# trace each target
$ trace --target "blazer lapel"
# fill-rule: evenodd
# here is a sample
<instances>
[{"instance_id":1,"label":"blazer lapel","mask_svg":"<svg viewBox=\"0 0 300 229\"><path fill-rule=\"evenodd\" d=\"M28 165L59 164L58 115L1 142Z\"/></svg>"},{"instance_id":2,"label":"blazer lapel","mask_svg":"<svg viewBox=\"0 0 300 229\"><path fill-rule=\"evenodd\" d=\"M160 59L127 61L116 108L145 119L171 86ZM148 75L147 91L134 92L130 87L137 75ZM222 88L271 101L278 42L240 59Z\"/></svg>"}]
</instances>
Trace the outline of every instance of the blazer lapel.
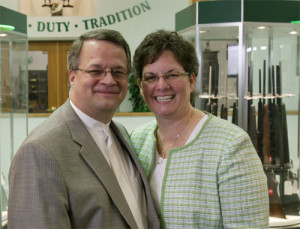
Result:
<instances>
[{"instance_id":1,"label":"blazer lapel","mask_svg":"<svg viewBox=\"0 0 300 229\"><path fill-rule=\"evenodd\" d=\"M124 152L126 151L130 156L138 171L141 177L146 197L148 212L147 210L148 220L148 227L151 228L160 228L160 222L157 215L151 193L149 185L148 180L138 159L134 151L130 141L129 136L125 128L121 125L112 121L111 123L111 127L121 144L124 150Z\"/></svg>"},{"instance_id":2,"label":"blazer lapel","mask_svg":"<svg viewBox=\"0 0 300 229\"><path fill-rule=\"evenodd\" d=\"M74 141L78 143L81 147L80 153L83 159L93 171L105 187L111 198L125 220L131 228L138 228L130 209L122 191L116 178L113 172L102 153L83 123L80 119L76 114L70 104L69 100L62 106L62 114L68 125L72 134Z\"/></svg>"}]
</instances>

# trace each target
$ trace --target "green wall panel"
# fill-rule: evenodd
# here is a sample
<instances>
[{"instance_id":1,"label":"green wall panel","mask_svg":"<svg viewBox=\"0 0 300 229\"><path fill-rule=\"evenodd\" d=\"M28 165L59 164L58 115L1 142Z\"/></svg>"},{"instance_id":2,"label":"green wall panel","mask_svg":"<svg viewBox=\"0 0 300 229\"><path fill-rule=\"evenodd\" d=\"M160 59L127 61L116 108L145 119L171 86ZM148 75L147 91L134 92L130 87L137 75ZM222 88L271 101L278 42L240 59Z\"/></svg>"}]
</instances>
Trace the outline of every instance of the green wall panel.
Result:
<instances>
[{"instance_id":1,"label":"green wall panel","mask_svg":"<svg viewBox=\"0 0 300 229\"><path fill-rule=\"evenodd\" d=\"M22 33L27 34L27 16L18 12L12 10L4 7L0 6L0 24L9 25L16 27L14 31Z\"/></svg>"},{"instance_id":2,"label":"green wall panel","mask_svg":"<svg viewBox=\"0 0 300 229\"><path fill-rule=\"evenodd\" d=\"M233 0L229 0L225 1L217 1L199 2L198 6L199 10L199 13L198 24L216 23L237 22L241 21L241 1Z\"/></svg>"},{"instance_id":3,"label":"green wall panel","mask_svg":"<svg viewBox=\"0 0 300 229\"><path fill-rule=\"evenodd\" d=\"M178 31L179 31L194 25L196 24L196 4L194 4L192 5L177 13L176 12L175 19L175 30Z\"/></svg>"},{"instance_id":4,"label":"green wall panel","mask_svg":"<svg viewBox=\"0 0 300 229\"><path fill-rule=\"evenodd\" d=\"M300 1L289 1L283 0L279 1L274 0L270 1L264 0L246 0L244 4L245 12L244 17L244 21L251 22L280 22L284 23L293 21L294 20L300 20Z\"/></svg>"}]
</instances>

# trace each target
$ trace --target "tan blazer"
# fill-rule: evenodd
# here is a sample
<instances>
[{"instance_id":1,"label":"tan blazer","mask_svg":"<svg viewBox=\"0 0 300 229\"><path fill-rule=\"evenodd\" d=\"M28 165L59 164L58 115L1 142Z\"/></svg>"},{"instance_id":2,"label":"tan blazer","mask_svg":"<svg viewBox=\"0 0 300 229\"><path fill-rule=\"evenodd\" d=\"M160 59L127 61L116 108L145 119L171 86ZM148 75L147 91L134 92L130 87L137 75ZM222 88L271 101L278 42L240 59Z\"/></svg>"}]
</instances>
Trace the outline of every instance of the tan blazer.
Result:
<instances>
[{"instance_id":1,"label":"tan blazer","mask_svg":"<svg viewBox=\"0 0 300 229\"><path fill-rule=\"evenodd\" d=\"M30 134L17 152L10 169L9 179L8 228L133 228L137 228L134 218L122 192L115 176L101 152L82 122L72 108L69 99L43 123ZM160 224L154 207L146 177L138 160L133 152L127 132L122 125L111 122L111 128L120 142L124 152L129 154L141 176L146 196L148 215L148 228L159 228Z\"/></svg>"}]
</instances>

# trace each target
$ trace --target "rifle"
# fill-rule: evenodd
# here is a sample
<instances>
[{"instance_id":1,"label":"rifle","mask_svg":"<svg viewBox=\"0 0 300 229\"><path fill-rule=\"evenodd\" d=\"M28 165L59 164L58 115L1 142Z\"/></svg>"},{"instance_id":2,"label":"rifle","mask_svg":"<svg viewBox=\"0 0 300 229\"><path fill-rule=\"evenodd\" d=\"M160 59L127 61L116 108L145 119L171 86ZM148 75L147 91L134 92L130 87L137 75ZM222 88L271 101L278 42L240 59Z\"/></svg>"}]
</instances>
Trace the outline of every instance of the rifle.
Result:
<instances>
[{"instance_id":1,"label":"rifle","mask_svg":"<svg viewBox=\"0 0 300 229\"><path fill-rule=\"evenodd\" d=\"M226 120L228 119L228 115L227 100L228 100L227 95L228 97L227 92L227 88L228 78L227 73L227 69L226 67L225 76L225 86L224 84L225 91L224 96L225 94L225 104L222 104L221 107L221 112L220 116L221 118ZM226 65L227 67L227 64Z\"/></svg>"},{"instance_id":2,"label":"rifle","mask_svg":"<svg viewBox=\"0 0 300 229\"><path fill-rule=\"evenodd\" d=\"M282 145L280 154L282 155L280 157L283 162L282 183L281 181L282 191L282 200L284 209L286 214L295 215L299 215L300 206L300 202L299 197L297 191L298 181L296 174L289 170L293 167L293 163L290 160L288 141L288 137L287 124L286 116L285 105L280 97L282 95L281 82L282 82L281 77L281 63L276 66L276 79L277 93L279 97L277 99L277 103L279 111L280 126L281 130L282 138Z\"/></svg>"},{"instance_id":3,"label":"rifle","mask_svg":"<svg viewBox=\"0 0 300 229\"><path fill-rule=\"evenodd\" d=\"M263 141L263 103L261 98L259 98L258 107L258 117L257 134L257 138L258 154L262 162L263 162L263 152L262 148L263 144L262 145ZM259 93L261 96L261 69L259 69ZM265 68L265 61L264 63L264 70ZM265 74L264 76L265 79ZM265 71L263 72L265 73Z\"/></svg>"},{"instance_id":4,"label":"rifle","mask_svg":"<svg viewBox=\"0 0 300 229\"><path fill-rule=\"evenodd\" d=\"M276 66L276 79L277 93L279 97L277 99L277 103L279 107L279 110L281 118L282 134L283 140L282 138L283 144L283 164L290 163L289 149L288 140L288 136L287 125L286 114L285 105L280 97L282 95L281 82L282 84L281 75L281 66L280 64Z\"/></svg>"},{"instance_id":5,"label":"rifle","mask_svg":"<svg viewBox=\"0 0 300 229\"><path fill-rule=\"evenodd\" d=\"M276 146L275 132L276 128L275 115L276 110L275 109L275 100L274 98L272 99L268 99L269 116L270 132L270 150L272 157L272 163L280 167L280 162L277 151ZM274 66L270 66L272 67L269 67L268 89L268 93L269 95L273 95L275 98L274 87Z\"/></svg>"},{"instance_id":6,"label":"rifle","mask_svg":"<svg viewBox=\"0 0 300 229\"><path fill-rule=\"evenodd\" d=\"M266 60L264 60L263 65L263 104L265 104L266 89Z\"/></svg>"},{"instance_id":7,"label":"rifle","mask_svg":"<svg viewBox=\"0 0 300 229\"><path fill-rule=\"evenodd\" d=\"M265 173L267 177L267 181L269 193L269 200L270 216L275 217L282 218L286 218L281 201L277 192L278 181L275 179L273 170L272 161L272 156L270 150L270 132L269 113L268 104L264 104L263 109L263 145L264 165Z\"/></svg>"},{"instance_id":8,"label":"rifle","mask_svg":"<svg viewBox=\"0 0 300 229\"><path fill-rule=\"evenodd\" d=\"M283 138L282 133L282 120L278 103L276 103L275 81L274 74L275 76L274 66L272 66L272 88L274 99L273 97L272 108L272 113L271 118L272 116L271 131L271 151L273 151L273 155L275 155L275 167L280 169L278 171L280 179L279 190L281 199L284 207L284 197L285 193L284 188L285 173L283 169L284 161L283 143L282 138ZM277 79L276 85L277 83L277 88L276 88L278 91L278 85L279 81ZM277 73L278 75L278 70Z\"/></svg>"},{"instance_id":9,"label":"rifle","mask_svg":"<svg viewBox=\"0 0 300 229\"><path fill-rule=\"evenodd\" d=\"M253 103L253 63L251 60L250 65L250 67L248 67L248 90L250 94L250 98L248 102L248 133L253 144L256 150L257 153L258 151L257 133L256 124L256 113L255 106Z\"/></svg>"},{"instance_id":10,"label":"rifle","mask_svg":"<svg viewBox=\"0 0 300 229\"><path fill-rule=\"evenodd\" d=\"M213 89L214 93L214 97L215 99L213 100L212 107L212 114L216 116L218 115L218 97L217 99L218 93L218 78L219 66L217 63L215 71L216 69L216 71L214 75L216 77L213 79L214 85Z\"/></svg>"},{"instance_id":11,"label":"rifle","mask_svg":"<svg viewBox=\"0 0 300 229\"><path fill-rule=\"evenodd\" d=\"M212 84L211 86L212 82L212 66L209 66L209 89L208 87L209 91L208 93L209 95L208 103L206 105L206 111L210 113L211 113L211 96Z\"/></svg>"}]
</instances>

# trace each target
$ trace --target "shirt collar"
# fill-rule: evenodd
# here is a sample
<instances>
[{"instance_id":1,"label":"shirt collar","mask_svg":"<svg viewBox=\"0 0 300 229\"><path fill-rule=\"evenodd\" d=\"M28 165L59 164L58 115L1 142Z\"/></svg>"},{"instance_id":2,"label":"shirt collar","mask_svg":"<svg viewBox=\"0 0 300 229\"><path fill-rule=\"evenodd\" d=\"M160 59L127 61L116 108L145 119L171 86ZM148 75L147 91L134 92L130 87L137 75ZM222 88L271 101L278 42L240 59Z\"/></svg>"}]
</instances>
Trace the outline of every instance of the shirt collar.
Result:
<instances>
[{"instance_id":1,"label":"shirt collar","mask_svg":"<svg viewBox=\"0 0 300 229\"><path fill-rule=\"evenodd\" d=\"M85 125L88 128L92 130L99 131L104 131L107 136L109 132L109 130L110 122L105 124L99 121L94 119L83 112L73 104L71 100L70 99L70 103L75 112L79 117Z\"/></svg>"}]
</instances>

